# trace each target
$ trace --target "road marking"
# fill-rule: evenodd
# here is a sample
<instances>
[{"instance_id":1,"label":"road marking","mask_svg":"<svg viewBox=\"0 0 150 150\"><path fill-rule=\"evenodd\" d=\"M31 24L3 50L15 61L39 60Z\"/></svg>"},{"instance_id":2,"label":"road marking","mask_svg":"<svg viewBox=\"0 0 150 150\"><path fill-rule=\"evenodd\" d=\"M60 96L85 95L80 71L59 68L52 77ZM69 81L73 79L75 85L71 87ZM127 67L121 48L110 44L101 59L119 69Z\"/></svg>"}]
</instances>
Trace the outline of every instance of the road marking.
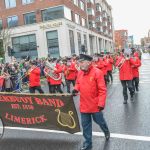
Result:
<instances>
[{"instance_id":1,"label":"road marking","mask_svg":"<svg viewBox=\"0 0 150 150\"><path fill-rule=\"evenodd\" d=\"M121 82L113 82L112 85L119 85L120 84L121 86ZM139 84L150 84L150 80L149 82L139 82Z\"/></svg>"},{"instance_id":2,"label":"road marking","mask_svg":"<svg viewBox=\"0 0 150 150\"><path fill-rule=\"evenodd\" d=\"M139 136L133 135L121 134L111 133L111 138L124 139L129 140L142 141L146 141L150 142L150 137L148 136ZM21 130L28 131L43 132L50 133L65 134L69 134L69 133L62 131L51 130L41 129L28 128L14 127L7 127L9 126L5 127L5 129L14 130ZM92 132L93 136L102 137L104 137L104 133L100 132ZM79 132L74 135L82 135L82 132ZM2 128L1 126L0 128Z\"/></svg>"}]
</instances>

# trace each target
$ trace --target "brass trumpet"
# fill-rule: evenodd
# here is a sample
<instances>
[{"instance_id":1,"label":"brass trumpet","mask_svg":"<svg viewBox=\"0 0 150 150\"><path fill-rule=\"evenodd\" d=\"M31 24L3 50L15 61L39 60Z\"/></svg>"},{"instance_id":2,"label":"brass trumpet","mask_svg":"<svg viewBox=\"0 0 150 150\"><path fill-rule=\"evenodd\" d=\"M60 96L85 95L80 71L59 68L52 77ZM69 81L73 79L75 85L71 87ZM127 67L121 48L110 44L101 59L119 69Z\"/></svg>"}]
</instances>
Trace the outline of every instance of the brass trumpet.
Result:
<instances>
[{"instance_id":1,"label":"brass trumpet","mask_svg":"<svg viewBox=\"0 0 150 150\"><path fill-rule=\"evenodd\" d=\"M39 67L37 66L35 66L35 68L30 69L24 74L19 78L18 79L15 83L17 84L21 81L26 77L30 75L30 73L35 69Z\"/></svg>"}]
</instances>

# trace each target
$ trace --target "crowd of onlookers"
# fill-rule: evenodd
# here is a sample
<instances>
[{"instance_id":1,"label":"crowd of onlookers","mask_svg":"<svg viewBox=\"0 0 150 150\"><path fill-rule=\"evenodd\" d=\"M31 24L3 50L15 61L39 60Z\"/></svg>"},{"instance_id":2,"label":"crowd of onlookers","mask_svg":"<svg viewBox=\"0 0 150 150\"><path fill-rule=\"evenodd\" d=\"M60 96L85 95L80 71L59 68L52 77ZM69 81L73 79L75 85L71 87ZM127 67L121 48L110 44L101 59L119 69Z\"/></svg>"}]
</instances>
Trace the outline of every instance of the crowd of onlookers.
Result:
<instances>
[{"instance_id":1,"label":"crowd of onlookers","mask_svg":"<svg viewBox=\"0 0 150 150\"><path fill-rule=\"evenodd\" d=\"M26 74L30 67L30 60L25 60L25 59L20 62L14 61L10 63L5 63L0 64L0 75L1 73L0 80L0 90L3 91L9 92L22 90L22 86L23 84L27 84L28 82L28 76ZM41 59L36 59L37 64L38 68L39 66L41 70L41 76L44 76L44 71L43 73L44 65L45 60Z\"/></svg>"}]
</instances>

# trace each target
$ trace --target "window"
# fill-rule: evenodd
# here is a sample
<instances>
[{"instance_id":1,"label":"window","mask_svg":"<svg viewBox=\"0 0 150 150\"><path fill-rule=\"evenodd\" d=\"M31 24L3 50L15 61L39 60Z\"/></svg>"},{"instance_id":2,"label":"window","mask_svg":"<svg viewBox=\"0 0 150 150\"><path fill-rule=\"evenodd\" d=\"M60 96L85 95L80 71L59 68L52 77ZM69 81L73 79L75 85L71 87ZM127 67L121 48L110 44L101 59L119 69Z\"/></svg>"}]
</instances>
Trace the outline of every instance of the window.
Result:
<instances>
[{"instance_id":1,"label":"window","mask_svg":"<svg viewBox=\"0 0 150 150\"><path fill-rule=\"evenodd\" d=\"M72 14L71 10L67 7L63 6L58 6L60 7L55 7L49 8L45 10L42 10L42 20L45 21L52 20L56 19L65 18L69 20L72 20Z\"/></svg>"},{"instance_id":2,"label":"window","mask_svg":"<svg viewBox=\"0 0 150 150\"><path fill-rule=\"evenodd\" d=\"M18 25L18 16L11 16L13 17L8 17L7 20L8 28L15 27Z\"/></svg>"},{"instance_id":3,"label":"window","mask_svg":"<svg viewBox=\"0 0 150 150\"><path fill-rule=\"evenodd\" d=\"M0 18L0 30L4 29L3 28L2 20Z\"/></svg>"},{"instance_id":4,"label":"window","mask_svg":"<svg viewBox=\"0 0 150 150\"><path fill-rule=\"evenodd\" d=\"M88 8L87 11L88 15L92 15L95 16L95 14L94 9L90 8Z\"/></svg>"},{"instance_id":5,"label":"window","mask_svg":"<svg viewBox=\"0 0 150 150\"><path fill-rule=\"evenodd\" d=\"M24 20L25 24L31 24L36 23L36 17L35 12L30 13L24 14Z\"/></svg>"},{"instance_id":6,"label":"window","mask_svg":"<svg viewBox=\"0 0 150 150\"><path fill-rule=\"evenodd\" d=\"M103 27L101 26L97 26L96 28L98 32L103 32Z\"/></svg>"},{"instance_id":7,"label":"window","mask_svg":"<svg viewBox=\"0 0 150 150\"><path fill-rule=\"evenodd\" d=\"M59 33L55 30L56 31L51 31L47 32L47 40L48 48L48 52L51 57L55 57L58 58L60 56L59 49L58 34Z\"/></svg>"},{"instance_id":8,"label":"window","mask_svg":"<svg viewBox=\"0 0 150 150\"><path fill-rule=\"evenodd\" d=\"M103 12L103 17L106 18L107 18L107 14L104 10Z\"/></svg>"},{"instance_id":9,"label":"window","mask_svg":"<svg viewBox=\"0 0 150 150\"><path fill-rule=\"evenodd\" d=\"M96 17L96 22L102 22L102 18L103 17L100 16Z\"/></svg>"},{"instance_id":10,"label":"window","mask_svg":"<svg viewBox=\"0 0 150 150\"><path fill-rule=\"evenodd\" d=\"M96 22L99 22L100 21L100 17L96 17Z\"/></svg>"},{"instance_id":11,"label":"window","mask_svg":"<svg viewBox=\"0 0 150 150\"><path fill-rule=\"evenodd\" d=\"M74 37L74 32L71 30L69 30L70 43L71 53L72 54L76 53L75 52L75 48Z\"/></svg>"},{"instance_id":12,"label":"window","mask_svg":"<svg viewBox=\"0 0 150 150\"><path fill-rule=\"evenodd\" d=\"M84 26L85 28L86 24L86 19L82 18L82 26Z\"/></svg>"},{"instance_id":13,"label":"window","mask_svg":"<svg viewBox=\"0 0 150 150\"><path fill-rule=\"evenodd\" d=\"M22 4L29 4L34 2L34 0L22 0Z\"/></svg>"},{"instance_id":14,"label":"window","mask_svg":"<svg viewBox=\"0 0 150 150\"><path fill-rule=\"evenodd\" d=\"M100 4L96 4L96 11L100 11L101 13L102 9L101 7Z\"/></svg>"},{"instance_id":15,"label":"window","mask_svg":"<svg viewBox=\"0 0 150 150\"><path fill-rule=\"evenodd\" d=\"M78 45L79 55L81 52L81 35L78 31L77 35L78 41Z\"/></svg>"},{"instance_id":16,"label":"window","mask_svg":"<svg viewBox=\"0 0 150 150\"><path fill-rule=\"evenodd\" d=\"M69 8L65 7L64 8L64 17L69 20L72 20L72 16L71 11Z\"/></svg>"},{"instance_id":17,"label":"window","mask_svg":"<svg viewBox=\"0 0 150 150\"><path fill-rule=\"evenodd\" d=\"M100 38L98 39L99 45L99 50L101 53L102 45L102 39Z\"/></svg>"},{"instance_id":18,"label":"window","mask_svg":"<svg viewBox=\"0 0 150 150\"><path fill-rule=\"evenodd\" d=\"M80 16L77 14L75 14L75 23L80 24Z\"/></svg>"},{"instance_id":19,"label":"window","mask_svg":"<svg viewBox=\"0 0 150 150\"><path fill-rule=\"evenodd\" d=\"M102 20L102 16L100 16L100 22L104 21Z\"/></svg>"},{"instance_id":20,"label":"window","mask_svg":"<svg viewBox=\"0 0 150 150\"><path fill-rule=\"evenodd\" d=\"M6 8L11 8L16 7L16 0L5 0L5 4Z\"/></svg>"},{"instance_id":21,"label":"window","mask_svg":"<svg viewBox=\"0 0 150 150\"><path fill-rule=\"evenodd\" d=\"M80 1L80 8L84 11L85 10L85 6L84 2Z\"/></svg>"},{"instance_id":22,"label":"window","mask_svg":"<svg viewBox=\"0 0 150 150\"><path fill-rule=\"evenodd\" d=\"M15 52L14 55L16 58L26 58L28 56L32 56L30 57L34 58L38 56L37 51L36 37L35 34L30 34L32 35L28 35L17 37L12 38L12 43L14 51Z\"/></svg>"},{"instance_id":23,"label":"window","mask_svg":"<svg viewBox=\"0 0 150 150\"><path fill-rule=\"evenodd\" d=\"M94 48L94 36L90 35L89 36L90 49L91 55L93 54Z\"/></svg>"},{"instance_id":24,"label":"window","mask_svg":"<svg viewBox=\"0 0 150 150\"><path fill-rule=\"evenodd\" d=\"M95 21L89 21L89 27L91 28L95 28L96 26Z\"/></svg>"},{"instance_id":25,"label":"window","mask_svg":"<svg viewBox=\"0 0 150 150\"><path fill-rule=\"evenodd\" d=\"M87 0L88 3L93 3L94 5L94 0Z\"/></svg>"},{"instance_id":26,"label":"window","mask_svg":"<svg viewBox=\"0 0 150 150\"><path fill-rule=\"evenodd\" d=\"M87 50L87 37L84 33L84 42L85 50Z\"/></svg>"},{"instance_id":27,"label":"window","mask_svg":"<svg viewBox=\"0 0 150 150\"><path fill-rule=\"evenodd\" d=\"M73 0L74 4L78 6L79 6L79 1L77 0Z\"/></svg>"},{"instance_id":28,"label":"window","mask_svg":"<svg viewBox=\"0 0 150 150\"><path fill-rule=\"evenodd\" d=\"M71 20L74 21L74 14L72 10L71 13Z\"/></svg>"},{"instance_id":29,"label":"window","mask_svg":"<svg viewBox=\"0 0 150 150\"><path fill-rule=\"evenodd\" d=\"M48 9L42 11L42 17L43 21L52 20L62 18L64 18L64 10L63 6L59 6L59 7L48 8Z\"/></svg>"}]
</instances>

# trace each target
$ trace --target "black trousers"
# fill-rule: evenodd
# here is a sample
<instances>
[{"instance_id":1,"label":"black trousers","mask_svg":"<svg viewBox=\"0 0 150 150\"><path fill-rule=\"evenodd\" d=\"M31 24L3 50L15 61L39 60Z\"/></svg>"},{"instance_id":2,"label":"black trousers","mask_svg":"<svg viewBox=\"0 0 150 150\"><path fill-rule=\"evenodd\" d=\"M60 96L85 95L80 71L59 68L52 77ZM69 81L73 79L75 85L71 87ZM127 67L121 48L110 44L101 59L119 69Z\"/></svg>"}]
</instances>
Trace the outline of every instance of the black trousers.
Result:
<instances>
[{"instance_id":1,"label":"black trousers","mask_svg":"<svg viewBox=\"0 0 150 150\"><path fill-rule=\"evenodd\" d=\"M108 81L108 76L106 75L104 75L105 84L107 85Z\"/></svg>"},{"instance_id":2,"label":"black trousers","mask_svg":"<svg viewBox=\"0 0 150 150\"><path fill-rule=\"evenodd\" d=\"M112 71L108 71L107 74L108 81L109 83L111 78L111 83L113 80ZM109 78L110 76L110 79Z\"/></svg>"},{"instance_id":3,"label":"black trousers","mask_svg":"<svg viewBox=\"0 0 150 150\"><path fill-rule=\"evenodd\" d=\"M128 89L130 92L130 94L131 98L134 94L133 85L132 84L132 80L121 80L121 83L123 88L123 92L124 100L127 101L128 100L128 96L127 89L128 87Z\"/></svg>"},{"instance_id":4,"label":"black trousers","mask_svg":"<svg viewBox=\"0 0 150 150\"><path fill-rule=\"evenodd\" d=\"M31 93L35 93L35 89L36 90L40 93L44 93L44 92L41 87L42 86L37 86L33 87L29 87L30 94Z\"/></svg>"},{"instance_id":5,"label":"black trousers","mask_svg":"<svg viewBox=\"0 0 150 150\"><path fill-rule=\"evenodd\" d=\"M12 89L10 88L6 88L5 91L8 92L12 92Z\"/></svg>"},{"instance_id":6,"label":"black trousers","mask_svg":"<svg viewBox=\"0 0 150 150\"><path fill-rule=\"evenodd\" d=\"M60 93L64 93L63 92L61 88L61 84L57 85L51 85L51 93L58 93L56 92Z\"/></svg>"},{"instance_id":7,"label":"black trousers","mask_svg":"<svg viewBox=\"0 0 150 150\"><path fill-rule=\"evenodd\" d=\"M75 86L75 80L66 80L67 90L68 93L70 93L70 86L72 82L73 86Z\"/></svg>"},{"instance_id":8,"label":"black trousers","mask_svg":"<svg viewBox=\"0 0 150 150\"><path fill-rule=\"evenodd\" d=\"M50 93L52 93L51 87L53 86L48 82L49 92Z\"/></svg>"},{"instance_id":9,"label":"black trousers","mask_svg":"<svg viewBox=\"0 0 150 150\"><path fill-rule=\"evenodd\" d=\"M135 77L134 79L133 77L132 83L134 92L135 90L138 91L139 90L138 86L139 88L139 77Z\"/></svg>"}]
</instances>

